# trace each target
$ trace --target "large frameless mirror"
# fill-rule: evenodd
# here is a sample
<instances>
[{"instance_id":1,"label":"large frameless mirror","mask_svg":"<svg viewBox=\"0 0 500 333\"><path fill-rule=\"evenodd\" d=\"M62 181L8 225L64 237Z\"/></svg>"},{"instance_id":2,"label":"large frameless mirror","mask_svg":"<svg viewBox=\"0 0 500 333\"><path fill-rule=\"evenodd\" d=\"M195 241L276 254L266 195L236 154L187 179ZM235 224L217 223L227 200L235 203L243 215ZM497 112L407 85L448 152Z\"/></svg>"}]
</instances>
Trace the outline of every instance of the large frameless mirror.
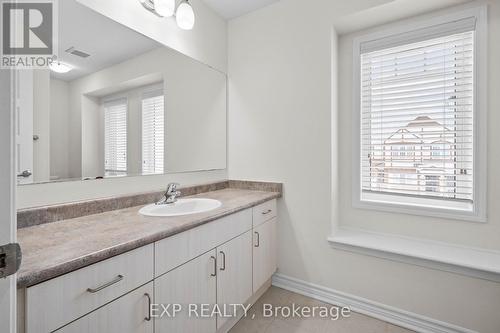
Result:
<instances>
[{"instance_id":1,"label":"large frameless mirror","mask_svg":"<svg viewBox=\"0 0 500 333\"><path fill-rule=\"evenodd\" d=\"M19 89L24 94L18 117L18 184L28 184L55 181L78 180L222 169L226 168L226 75L202 63L198 62L95 12L74 0L64 0L58 4L58 58L50 69L21 70L17 72Z\"/></svg>"}]
</instances>

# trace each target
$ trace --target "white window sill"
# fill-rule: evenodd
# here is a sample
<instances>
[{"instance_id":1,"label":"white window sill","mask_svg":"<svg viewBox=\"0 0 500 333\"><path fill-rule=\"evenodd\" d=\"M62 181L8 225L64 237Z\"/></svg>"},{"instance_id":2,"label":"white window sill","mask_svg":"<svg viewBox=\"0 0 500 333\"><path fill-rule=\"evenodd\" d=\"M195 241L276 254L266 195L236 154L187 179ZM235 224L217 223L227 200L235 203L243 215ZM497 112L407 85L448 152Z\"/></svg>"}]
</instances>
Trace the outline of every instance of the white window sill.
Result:
<instances>
[{"instance_id":1,"label":"white window sill","mask_svg":"<svg viewBox=\"0 0 500 333\"><path fill-rule=\"evenodd\" d=\"M386 259L430 268L493 281L500 282L500 251L469 247L415 238L370 232L345 228L340 228L328 239L334 248L345 250Z\"/></svg>"},{"instance_id":2,"label":"white window sill","mask_svg":"<svg viewBox=\"0 0 500 333\"><path fill-rule=\"evenodd\" d=\"M354 199L353 203L353 207L361 209L365 209L388 212L421 216L425 216L442 218L460 220L471 222L487 222L485 215L480 212L478 207L471 203L467 202L456 202L425 198L413 198L387 194L363 193L360 199Z\"/></svg>"}]
</instances>

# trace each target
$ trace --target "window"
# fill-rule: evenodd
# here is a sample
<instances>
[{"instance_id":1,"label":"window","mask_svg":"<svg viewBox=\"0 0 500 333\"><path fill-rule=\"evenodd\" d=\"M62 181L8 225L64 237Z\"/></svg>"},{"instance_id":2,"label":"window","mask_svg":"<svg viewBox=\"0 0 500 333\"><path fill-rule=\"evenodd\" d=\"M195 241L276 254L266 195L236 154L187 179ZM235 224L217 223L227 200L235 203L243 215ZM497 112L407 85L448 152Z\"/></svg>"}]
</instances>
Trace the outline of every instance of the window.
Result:
<instances>
[{"instance_id":1,"label":"window","mask_svg":"<svg viewBox=\"0 0 500 333\"><path fill-rule=\"evenodd\" d=\"M156 90L156 91L145 93L142 99L142 170L143 174L164 174L164 96L162 90Z\"/></svg>"},{"instance_id":2,"label":"window","mask_svg":"<svg viewBox=\"0 0 500 333\"><path fill-rule=\"evenodd\" d=\"M105 154L105 176L115 176L126 175L127 171L127 99L123 98L110 101L104 102L104 110Z\"/></svg>"},{"instance_id":3,"label":"window","mask_svg":"<svg viewBox=\"0 0 500 333\"><path fill-rule=\"evenodd\" d=\"M359 112L355 117L359 127L359 181L354 182L360 197L354 201L361 206L365 203L388 206L427 207L431 209L466 212L479 217L478 204L480 193L485 190L479 187L478 167L484 159L476 148L483 139L476 131L479 125L478 80L479 56L478 28L485 13L477 9L469 13L459 14L448 21L442 19L398 34L378 33L377 38L359 37L355 43L355 62L359 70L355 77L359 90L355 89L357 96Z\"/></svg>"}]
</instances>

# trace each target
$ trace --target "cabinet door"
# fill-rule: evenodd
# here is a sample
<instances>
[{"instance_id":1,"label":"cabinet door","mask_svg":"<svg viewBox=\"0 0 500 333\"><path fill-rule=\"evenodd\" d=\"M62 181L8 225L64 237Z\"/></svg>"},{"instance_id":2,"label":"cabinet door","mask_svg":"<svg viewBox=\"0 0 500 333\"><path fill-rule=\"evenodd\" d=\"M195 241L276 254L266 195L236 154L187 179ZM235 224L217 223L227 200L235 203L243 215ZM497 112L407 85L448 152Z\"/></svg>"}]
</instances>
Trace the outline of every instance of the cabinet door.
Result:
<instances>
[{"instance_id":1,"label":"cabinet door","mask_svg":"<svg viewBox=\"0 0 500 333\"><path fill-rule=\"evenodd\" d=\"M276 227L277 221L275 217L253 229L253 291L254 293L273 275L276 270L277 265L276 264L277 259L276 254Z\"/></svg>"},{"instance_id":2,"label":"cabinet door","mask_svg":"<svg viewBox=\"0 0 500 333\"><path fill-rule=\"evenodd\" d=\"M226 314L230 316L235 316L238 314L233 312L234 308L229 305L235 304L243 304L252 296L252 232L249 231L245 233L217 248L218 260L217 293L217 302L220 310L226 309ZM230 317L221 316L217 318L217 329L221 328L227 321Z\"/></svg>"},{"instance_id":3,"label":"cabinet door","mask_svg":"<svg viewBox=\"0 0 500 333\"><path fill-rule=\"evenodd\" d=\"M153 282L151 282L125 295L97 310L79 319L56 331L58 333L86 333L90 332L97 333L153 333L153 324L152 320L147 320L149 317L149 305L152 301L153 289Z\"/></svg>"},{"instance_id":4,"label":"cabinet door","mask_svg":"<svg viewBox=\"0 0 500 333\"><path fill-rule=\"evenodd\" d=\"M212 316L204 317L196 316L197 313L201 315L201 305L206 304L210 304L210 310L216 302L216 275L217 271L216 262L216 251L212 250L161 276L155 280L155 303L165 306L178 304L182 306L182 311L178 312L175 317L162 316L155 319L155 333L166 333L170 332L181 333L212 333L216 331L216 317ZM197 312L192 312L190 317L189 308L190 304L196 305Z\"/></svg>"}]
</instances>

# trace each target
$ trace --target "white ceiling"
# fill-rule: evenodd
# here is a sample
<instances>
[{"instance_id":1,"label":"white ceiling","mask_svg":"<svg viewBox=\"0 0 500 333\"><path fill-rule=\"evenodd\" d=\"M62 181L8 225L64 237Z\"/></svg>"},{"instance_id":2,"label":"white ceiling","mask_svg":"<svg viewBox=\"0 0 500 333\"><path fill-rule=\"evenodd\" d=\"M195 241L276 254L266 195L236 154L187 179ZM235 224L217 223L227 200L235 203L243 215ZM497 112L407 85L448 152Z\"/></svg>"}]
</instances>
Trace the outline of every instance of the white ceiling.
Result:
<instances>
[{"instance_id":1,"label":"white ceiling","mask_svg":"<svg viewBox=\"0 0 500 333\"><path fill-rule=\"evenodd\" d=\"M207 5L220 15L226 19L232 19L266 6L279 1L280 0L203 0Z\"/></svg>"},{"instance_id":2,"label":"white ceiling","mask_svg":"<svg viewBox=\"0 0 500 333\"><path fill-rule=\"evenodd\" d=\"M59 1L59 24L58 28L59 36L59 43L58 47L60 61L65 62L71 65L76 69L64 74L52 73L52 76L66 81L70 81L132 58L156 48L163 46L153 40L142 35L80 4L75 0ZM82 58L65 52L70 46L91 55L90 57Z\"/></svg>"}]
</instances>

